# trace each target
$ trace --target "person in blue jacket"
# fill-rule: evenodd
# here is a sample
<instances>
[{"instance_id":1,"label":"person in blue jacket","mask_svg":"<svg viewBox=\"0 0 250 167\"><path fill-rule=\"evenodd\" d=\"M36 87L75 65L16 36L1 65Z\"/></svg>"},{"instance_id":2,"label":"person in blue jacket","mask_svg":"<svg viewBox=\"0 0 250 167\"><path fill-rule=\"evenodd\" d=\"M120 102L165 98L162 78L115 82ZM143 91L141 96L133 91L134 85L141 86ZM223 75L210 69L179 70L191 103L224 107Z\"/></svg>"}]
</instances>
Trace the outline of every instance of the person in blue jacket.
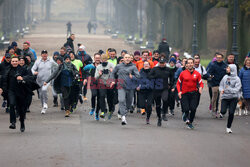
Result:
<instances>
[{"instance_id":1,"label":"person in blue jacket","mask_svg":"<svg viewBox=\"0 0 250 167\"><path fill-rule=\"evenodd\" d=\"M245 59L244 66L240 71L239 74L240 81L241 79L242 86L242 90L243 94L244 102L246 106L246 110L247 109L245 113L247 115L250 110L250 57L248 57Z\"/></svg>"}]
</instances>

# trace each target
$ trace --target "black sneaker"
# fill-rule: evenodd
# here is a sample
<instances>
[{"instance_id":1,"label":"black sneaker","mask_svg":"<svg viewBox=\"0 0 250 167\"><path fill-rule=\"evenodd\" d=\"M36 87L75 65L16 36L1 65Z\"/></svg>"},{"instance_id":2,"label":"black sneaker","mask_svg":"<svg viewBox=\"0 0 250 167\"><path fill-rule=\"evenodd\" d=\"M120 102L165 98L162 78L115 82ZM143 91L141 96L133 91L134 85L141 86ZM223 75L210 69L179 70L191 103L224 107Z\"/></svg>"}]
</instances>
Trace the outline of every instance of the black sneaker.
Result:
<instances>
[{"instance_id":1,"label":"black sneaker","mask_svg":"<svg viewBox=\"0 0 250 167\"><path fill-rule=\"evenodd\" d=\"M149 125L150 123L150 122L149 118L146 118L146 124Z\"/></svg>"},{"instance_id":2,"label":"black sneaker","mask_svg":"<svg viewBox=\"0 0 250 167\"><path fill-rule=\"evenodd\" d=\"M166 114L163 114L162 117L163 122L164 121L168 121L167 116L166 118Z\"/></svg>"},{"instance_id":3,"label":"black sneaker","mask_svg":"<svg viewBox=\"0 0 250 167\"><path fill-rule=\"evenodd\" d=\"M6 113L9 113L9 108L7 107L6 109Z\"/></svg>"},{"instance_id":4,"label":"black sneaker","mask_svg":"<svg viewBox=\"0 0 250 167\"><path fill-rule=\"evenodd\" d=\"M25 131L25 126L24 122L21 122L20 131L23 132Z\"/></svg>"},{"instance_id":5,"label":"black sneaker","mask_svg":"<svg viewBox=\"0 0 250 167\"><path fill-rule=\"evenodd\" d=\"M11 129L16 129L16 127L15 123L10 123L12 124L8 127Z\"/></svg>"},{"instance_id":6,"label":"black sneaker","mask_svg":"<svg viewBox=\"0 0 250 167\"><path fill-rule=\"evenodd\" d=\"M173 115L174 115L174 110L170 110L170 114Z\"/></svg>"},{"instance_id":7,"label":"black sneaker","mask_svg":"<svg viewBox=\"0 0 250 167\"><path fill-rule=\"evenodd\" d=\"M29 113L30 113L30 109L27 109L26 112Z\"/></svg>"},{"instance_id":8,"label":"black sneaker","mask_svg":"<svg viewBox=\"0 0 250 167\"><path fill-rule=\"evenodd\" d=\"M162 120L160 119L158 119L157 126L160 127L161 127L162 123L161 124Z\"/></svg>"},{"instance_id":9,"label":"black sneaker","mask_svg":"<svg viewBox=\"0 0 250 167\"><path fill-rule=\"evenodd\" d=\"M180 105L179 101L177 104L177 107L181 106Z\"/></svg>"},{"instance_id":10,"label":"black sneaker","mask_svg":"<svg viewBox=\"0 0 250 167\"><path fill-rule=\"evenodd\" d=\"M61 107L61 110L64 111L65 110L64 107Z\"/></svg>"},{"instance_id":11,"label":"black sneaker","mask_svg":"<svg viewBox=\"0 0 250 167\"><path fill-rule=\"evenodd\" d=\"M82 105L83 104L83 100L82 95L79 95L79 101Z\"/></svg>"}]
</instances>

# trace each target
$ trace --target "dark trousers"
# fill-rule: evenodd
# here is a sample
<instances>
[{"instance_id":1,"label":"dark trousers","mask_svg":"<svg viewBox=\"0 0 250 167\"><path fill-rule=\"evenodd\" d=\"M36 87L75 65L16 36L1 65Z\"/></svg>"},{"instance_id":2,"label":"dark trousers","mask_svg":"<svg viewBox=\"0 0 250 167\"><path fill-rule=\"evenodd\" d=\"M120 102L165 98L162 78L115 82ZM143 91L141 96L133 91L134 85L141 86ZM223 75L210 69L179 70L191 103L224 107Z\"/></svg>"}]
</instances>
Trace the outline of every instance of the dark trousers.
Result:
<instances>
[{"instance_id":1,"label":"dark trousers","mask_svg":"<svg viewBox=\"0 0 250 167\"><path fill-rule=\"evenodd\" d=\"M83 85L83 96L86 97L87 93L87 83L84 87Z\"/></svg>"},{"instance_id":2,"label":"dark trousers","mask_svg":"<svg viewBox=\"0 0 250 167\"><path fill-rule=\"evenodd\" d=\"M172 90L169 91L168 102L168 106L170 110L174 110L175 104L175 97L177 89L176 88L174 92L170 91Z\"/></svg>"},{"instance_id":3,"label":"dark trousers","mask_svg":"<svg viewBox=\"0 0 250 167\"><path fill-rule=\"evenodd\" d=\"M97 89L91 89L91 94L92 92L91 97L91 103L92 109L96 109L96 114L98 114L100 109L100 99L99 90Z\"/></svg>"},{"instance_id":4,"label":"dark trousers","mask_svg":"<svg viewBox=\"0 0 250 167\"><path fill-rule=\"evenodd\" d=\"M73 94L74 104L77 105L79 98L80 87L80 83L73 86Z\"/></svg>"},{"instance_id":5,"label":"dark trousers","mask_svg":"<svg viewBox=\"0 0 250 167\"><path fill-rule=\"evenodd\" d=\"M112 88L111 90L110 88L103 85L102 85L100 90L99 88L100 100L100 104L101 112L102 112L106 113L107 111L106 107L106 103L105 99L107 98L107 102L109 107L109 111L112 112L114 112L114 100L113 102L114 98L113 100L114 96L114 92Z\"/></svg>"},{"instance_id":6,"label":"dark trousers","mask_svg":"<svg viewBox=\"0 0 250 167\"><path fill-rule=\"evenodd\" d=\"M64 102L65 110L65 111L70 110L72 106L74 103L74 88L73 86L71 87L62 87L62 94Z\"/></svg>"},{"instance_id":7,"label":"dark trousers","mask_svg":"<svg viewBox=\"0 0 250 167\"><path fill-rule=\"evenodd\" d=\"M26 104L26 111L29 109L32 102L32 95L30 94L31 95L27 95Z\"/></svg>"},{"instance_id":8,"label":"dark trousers","mask_svg":"<svg viewBox=\"0 0 250 167\"><path fill-rule=\"evenodd\" d=\"M161 111L164 114L166 114L168 105L168 90L163 90L161 91L157 90L153 90L154 92L154 94L153 94L156 105L156 110L158 119L161 119ZM162 106L162 102L163 104L163 109Z\"/></svg>"},{"instance_id":9,"label":"dark trousers","mask_svg":"<svg viewBox=\"0 0 250 167\"><path fill-rule=\"evenodd\" d=\"M234 99L222 99L221 102L221 114L224 114L222 115L226 114L228 107L229 109L229 113L227 125L227 128L231 128L232 123L234 118L234 113L237 105L238 99L236 98L232 98Z\"/></svg>"},{"instance_id":10,"label":"dark trousers","mask_svg":"<svg viewBox=\"0 0 250 167\"><path fill-rule=\"evenodd\" d=\"M190 123L192 123L195 117L197 105L199 94L198 96L198 92L189 92L184 94L183 94L181 99L182 111L184 114L185 112L185 117L189 119Z\"/></svg>"},{"instance_id":11,"label":"dark trousers","mask_svg":"<svg viewBox=\"0 0 250 167\"><path fill-rule=\"evenodd\" d=\"M153 95L153 91L151 90L147 90L149 91L139 91L138 94L138 102L139 102L137 106L140 108L145 109L147 114L147 118L149 119L151 115L152 111Z\"/></svg>"},{"instance_id":12,"label":"dark trousers","mask_svg":"<svg viewBox=\"0 0 250 167\"><path fill-rule=\"evenodd\" d=\"M9 91L8 94L8 98L10 106L10 123L16 123L16 109L19 114L20 119L19 117L20 122L24 122L26 111L26 97L22 97L16 96L15 92Z\"/></svg>"}]
</instances>

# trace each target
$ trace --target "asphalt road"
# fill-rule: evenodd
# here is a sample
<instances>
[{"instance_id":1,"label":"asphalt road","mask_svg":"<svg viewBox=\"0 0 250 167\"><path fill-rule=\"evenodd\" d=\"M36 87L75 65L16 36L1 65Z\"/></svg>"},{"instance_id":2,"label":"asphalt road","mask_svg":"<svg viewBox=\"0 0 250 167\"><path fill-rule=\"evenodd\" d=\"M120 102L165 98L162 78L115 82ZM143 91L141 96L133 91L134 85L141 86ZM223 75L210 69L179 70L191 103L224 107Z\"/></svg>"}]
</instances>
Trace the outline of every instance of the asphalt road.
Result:
<instances>
[{"instance_id":1,"label":"asphalt road","mask_svg":"<svg viewBox=\"0 0 250 167\"><path fill-rule=\"evenodd\" d=\"M145 125L145 116L136 113L130 114L129 112L127 119L128 125L122 127L115 113L114 117L110 120L105 120L95 121L93 116L88 115L90 108L90 91L88 91L88 100L78 107L77 111L68 118L64 118L64 113L58 108L52 108L52 94L50 91L49 102L49 109L45 115L40 115L41 105L35 94L31 108L31 113L27 113L26 130L23 134L19 130L19 122L16 130L9 129L9 115L5 113L2 108L0 112L0 167L91 167L117 167L121 166L136 167L204 167L246 167L250 166L250 133L249 116L236 116L232 126L233 134L225 134L227 117L220 120L212 118L208 110L209 101L207 89L205 88L197 114L194 125L196 129L192 130L187 129L181 119L181 113L180 108L176 108L175 116L169 116L169 121L163 123L161 128L156 126L157 120L155 111L154 109L150 125ZM48 49L51 54L61 46L65 41L65 27L64 23L59 22L57 23L43 23L29 35L18 42L19 46L23 41L29 40L38 53L43 49ZM131 47L126 45L122 40L114 40L107 36L103 35L103 29L99 28L96 35L88 35L86 30L82 30L82 27L86 27L84 23L73 23L73 30L76 34L76 40L75 45L79 42L84 43L88 51L91 55L101 49L105 49L109 47L117 48L118 51L125 49L133 51Z\"/></svg>"}]
</instances>

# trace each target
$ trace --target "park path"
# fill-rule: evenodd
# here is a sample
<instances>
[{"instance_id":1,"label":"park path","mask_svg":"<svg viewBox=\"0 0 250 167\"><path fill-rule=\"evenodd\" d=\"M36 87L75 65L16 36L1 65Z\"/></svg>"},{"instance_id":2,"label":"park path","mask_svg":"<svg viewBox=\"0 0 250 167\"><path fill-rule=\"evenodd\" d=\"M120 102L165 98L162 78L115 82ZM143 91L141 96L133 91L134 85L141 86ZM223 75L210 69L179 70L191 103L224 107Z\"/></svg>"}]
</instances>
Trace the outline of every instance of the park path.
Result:
<instances>
[{"instance_id":1,"label":"park path","mask_svg":"<svg viewBox=\"0 0 250 167\"><path fill-rule=\"evenodd\" d=\"M57 108L52 108L52 95L50 92L49 103L49 109L45 115L40 115L41 105L35 94L31 108L31 113L27 113L26 129L26 133L19 133L19 123L16 130L12 130L8 129L9 121L9 117L1 108L0 117L0 166L17 167L38 167L42 166L55 167L108 167L112 166L145 167L157 166L158 167L209 167L213 166L220 167L244 167L249 166L250 152L250 133L249 116L236 117L232 128L234 133L230 135L225 134L226 118L220 120L212 119L208 110L209 101L208 97L207 88L202 95L195 122L195 130L191 131L186 129L181 119L181 113L179 108L176 109L176 115L169 117L169 122L163 122L163 126L159 129L156 125L156 115L154 110L152 117L151 125L145 125L145 117L138 114L128 114L128 125L123 128L115 115L110 121L102 121L96 122L93 117L88 115L90 108L90 91L88 91L88 101L83 104L78 106L76 113L72 114L70 118L64 118L64 113ZM23 41L29 40L32 46L39 54L41 50L47 49L50 55L61 47L66 40L66 27L64 22L44 22L23 39L19 40L17 44L21 45ZM77 23L73 22L73 31L76 35L75 47L79 43L83 43L91 55L101 49L105 50L110 47L116 48L119 54L122 49L133 51L131 47L126 45L121 39L113 39L103 34L103 29L100 25L96 35L91 35L87 34L86 23Z\"/></svg>"}]
</instances>

